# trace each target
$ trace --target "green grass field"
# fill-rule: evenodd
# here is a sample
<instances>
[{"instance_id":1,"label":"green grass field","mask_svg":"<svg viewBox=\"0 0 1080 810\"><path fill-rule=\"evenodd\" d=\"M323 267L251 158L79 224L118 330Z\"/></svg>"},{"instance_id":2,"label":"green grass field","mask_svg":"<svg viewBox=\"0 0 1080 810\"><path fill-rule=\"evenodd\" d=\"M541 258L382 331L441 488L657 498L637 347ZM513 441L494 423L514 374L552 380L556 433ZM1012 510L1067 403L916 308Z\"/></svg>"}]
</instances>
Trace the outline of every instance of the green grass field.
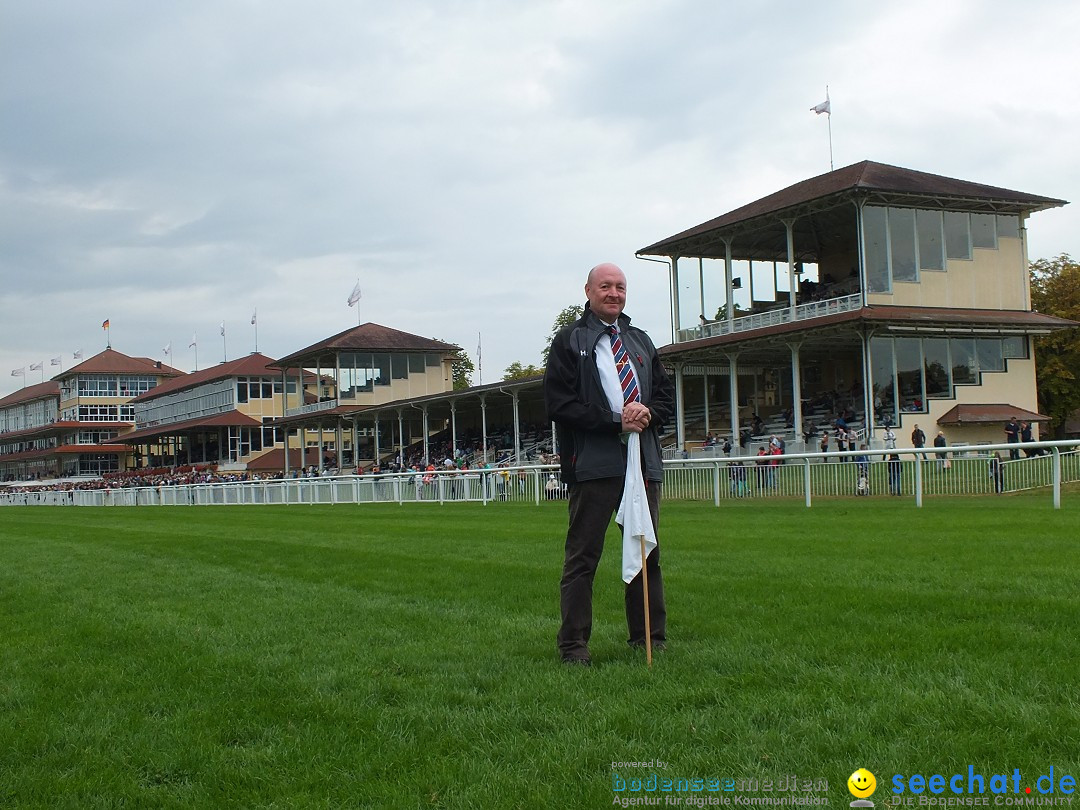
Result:
<instances>
[{"instance_id":1,"label":"green grass field","mask_svg":"<svg viewBox=\"0 0 1080 810\"><path fill-rule=\"evenodd\" d=\"M311 807L580 808L613 805L614 777L827 779L830 805L847 806L846 778L860 765L878 776L877 806L884 806L893 774L1009 773L1019 768L1028 787L1043 773L1080 775L1080 605L1077 600L1080 495L1070 494L1057 512L1046 496L937 500L920 509L883 498L792 503L665 504L661 525L671 644L650 669L626 646L616 532L597 578L592 669L562 667L554 650L565 504L174 508L0 508L0 807ZM611 766L626 761L662 761L650 770Z\"/></svg>"}]
</instances>

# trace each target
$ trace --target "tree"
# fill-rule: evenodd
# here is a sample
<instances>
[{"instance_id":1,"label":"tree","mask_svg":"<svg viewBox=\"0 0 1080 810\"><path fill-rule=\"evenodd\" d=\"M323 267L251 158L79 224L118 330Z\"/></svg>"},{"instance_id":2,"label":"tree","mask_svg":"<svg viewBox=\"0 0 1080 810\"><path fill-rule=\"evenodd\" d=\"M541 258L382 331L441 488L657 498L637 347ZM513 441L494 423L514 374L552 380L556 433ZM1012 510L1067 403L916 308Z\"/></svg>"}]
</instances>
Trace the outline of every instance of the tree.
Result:
<instances>
[{"instance_id":1,"label":"tree","mask_svg":"<svg viewBox=\"0 0 1080 810\"><path fill-rule=\"evenodd\" d=\"M543 374L544 370L533 365L523 366L520 362L516 361L509 365L504 372L503 380L511 380L520 379L537 375Z\"/></svg>"},{"instance_id":2,"label":"tree","mask_svg":"<svg viewBox=\"0 0 1080 810\"><path fill-rule=\"evenodd\" d=\"M583 305L571 305L566 307L557 315L545 345L541 353L542 359L542 366L546 367L550 351L551 344L557 334L563 327L573 323L581 317L584 311Z\"/></svg>"},{"instance_id":3,"label":"tree","mask_svg":"<svg viewBox=\"0 0 1080 810\"><path fill-rule=\"evenodd\" d=\"M464 350L454 344L450 344L456 350L452 358L452 362L453 390L458 390L470 387L472 384L472 376L475 371L475 367L472 360Z\"/></svg>"},{"instance_id":4,"label":"tree","mask_svg":"<svg viewBox=\"0 0 1080 810\"><path fill-rule=\"evenodd\" d=\"M1073 328L1054 332L1049 335L1035 339L1035 350L1038 398L1040 410L1051 418L1051 430L1055 438L1064 438L1065 422L1080 406L1080 329ZM1064 253L1055 258L1035 260L1030 266L1032 307L1035 311L1080 322L1080 264Z\"/></svg>"}]
</instances>

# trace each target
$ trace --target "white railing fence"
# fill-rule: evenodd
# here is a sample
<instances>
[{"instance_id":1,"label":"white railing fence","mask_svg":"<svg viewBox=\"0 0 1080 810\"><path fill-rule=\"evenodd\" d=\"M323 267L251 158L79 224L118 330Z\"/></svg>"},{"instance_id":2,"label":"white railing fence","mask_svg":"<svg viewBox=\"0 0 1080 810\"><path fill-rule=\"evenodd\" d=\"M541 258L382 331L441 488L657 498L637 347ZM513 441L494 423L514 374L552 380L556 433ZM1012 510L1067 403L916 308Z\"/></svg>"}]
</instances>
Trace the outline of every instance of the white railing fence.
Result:
<instances>
[{"instance_id":1,"label":"white railing fence","mask_svg":"<svg viewBox=\"0 0 1080 810\"><path fill-rule=\"evenodd\" d=\"M920 449L875 450L665 461L664 499L710 501L717 506L731 499L802 498L808 508L816 497L890 496L912 499L921 507L924 497L992 495L1042 488L1050 489L1055 509L1060 507L1062 484L1080 482L1080 440ZM518 502L535 503L566 498L557 465L528 465L484 470L279 479L104 489L21 491L0 488L0 505L138 506L292 504L430 503L476 502L485 503ZM1010 459L1011 451L1018 451L1020 458Z\"/></svg>"}]
</instances>

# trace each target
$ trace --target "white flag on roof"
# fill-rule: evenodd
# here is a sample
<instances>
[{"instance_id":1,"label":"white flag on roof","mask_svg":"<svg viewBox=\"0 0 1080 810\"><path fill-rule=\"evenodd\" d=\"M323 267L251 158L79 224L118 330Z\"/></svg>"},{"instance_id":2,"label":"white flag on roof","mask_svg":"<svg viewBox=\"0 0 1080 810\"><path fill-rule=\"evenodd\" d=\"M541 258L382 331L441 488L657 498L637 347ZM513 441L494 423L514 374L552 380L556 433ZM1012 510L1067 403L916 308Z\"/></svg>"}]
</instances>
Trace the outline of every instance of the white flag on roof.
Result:
<instances>
[{"instance_id":1,"label":"white flag on roof","mask_svg":"<svg viewBox=\"0 0 1080 810\"><path fill-rule=\"evenodd\" d=\"M811 108L811 110L817 114L831 114L831 104L828 98L825 101Z\"/></svg>"},{"instance_id":2,"label":"white flag on roof","mask_svg":"<svg viewBox=\"0 0 1080 810\"><path fill-rule=\"evenodd\" d=\"M82 359L83 354L82 350L78 350L73 353L73 359Z\"/></svg>"},{"instance_id":3,"label":"white flag on roof","mask_svg":"<svg viewBox=\"0 0 1080 810\"><path fill-rule=\"evenodd\" d=\"M357 280L356 284L349 296L347 302L349 307L355 306L361 298L361 290L359 280Z\"/></svg>"},{"instance_id":4,"label":"white flag on roof","mask_svg":"<svg viewBox=\"0 0 1080 810\"><path fill-rule=\"evenodd\" d=\"M31 371L36 370L41 370L43 366L43 361L33 364L31 364L30 369Z\"/></svg>"},{"instance_id":5,"label":"white flag on roof","mask_svg":"<svg viewBox=\"0 0 1080 810\"><path fill-rule=\"evenodd\" d=\"M58 356L50 360L50 366L56 366L61 365L62 357Z\"/></svg>"}]
</instances>

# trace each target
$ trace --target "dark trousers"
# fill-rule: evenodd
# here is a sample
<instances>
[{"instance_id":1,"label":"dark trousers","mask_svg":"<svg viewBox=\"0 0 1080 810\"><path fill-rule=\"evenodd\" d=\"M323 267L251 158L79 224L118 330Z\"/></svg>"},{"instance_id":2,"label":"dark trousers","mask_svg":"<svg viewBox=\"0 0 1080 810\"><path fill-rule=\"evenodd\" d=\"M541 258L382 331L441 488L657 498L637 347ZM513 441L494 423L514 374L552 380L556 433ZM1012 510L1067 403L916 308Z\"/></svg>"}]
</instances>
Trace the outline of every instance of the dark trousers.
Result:
<instances>
[{"instance_id":1,"label":"dark trousers","mask_svg":"<svg viewBox=\"0 0 1080 810\"><path fill-rule=\"evenodd\" d=\"M622 498L624 480L622 476L575 483L569 486L569 525L565 547L565 559L560 588L562 622L558 635L558 649L563 658L587 658L592 626L592 597L593 581L603 550L605 534ZM653 642L666 641L666 613L658 544L647 558L650 610L650 629ZM643 579L640 573L625 588L625 608L630 644L645 644ZM661 489L661 482L648 481L647 498L654 528L658 532L658 519Z\"/></svg>"}]
</instances>

